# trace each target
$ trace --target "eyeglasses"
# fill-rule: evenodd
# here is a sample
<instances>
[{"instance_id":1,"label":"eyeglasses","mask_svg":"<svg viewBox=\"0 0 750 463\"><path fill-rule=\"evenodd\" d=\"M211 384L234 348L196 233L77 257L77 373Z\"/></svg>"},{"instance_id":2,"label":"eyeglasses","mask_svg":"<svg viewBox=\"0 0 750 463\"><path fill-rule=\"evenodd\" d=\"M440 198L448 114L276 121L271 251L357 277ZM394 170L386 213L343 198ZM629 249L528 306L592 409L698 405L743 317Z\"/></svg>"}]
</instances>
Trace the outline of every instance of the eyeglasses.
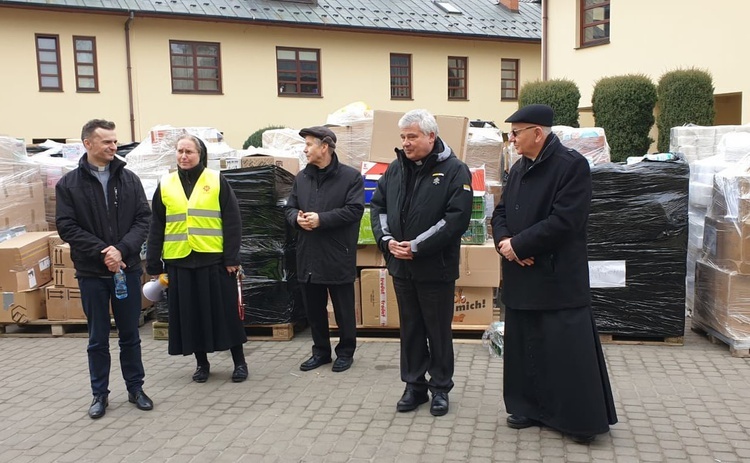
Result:
<instances>
[{"instance_id":1,"label":"eyeglasses","mask_svg":"<svg viewBox=\"0 0 750 463\"><path fill-rule=\"evenodd\" d=\"M532 128L540 127L538 126L529 126L524 128L518 129L514 129L510 130L509 134L514 138L516 138L520 132Z\"/></svg>"}]
</instances>

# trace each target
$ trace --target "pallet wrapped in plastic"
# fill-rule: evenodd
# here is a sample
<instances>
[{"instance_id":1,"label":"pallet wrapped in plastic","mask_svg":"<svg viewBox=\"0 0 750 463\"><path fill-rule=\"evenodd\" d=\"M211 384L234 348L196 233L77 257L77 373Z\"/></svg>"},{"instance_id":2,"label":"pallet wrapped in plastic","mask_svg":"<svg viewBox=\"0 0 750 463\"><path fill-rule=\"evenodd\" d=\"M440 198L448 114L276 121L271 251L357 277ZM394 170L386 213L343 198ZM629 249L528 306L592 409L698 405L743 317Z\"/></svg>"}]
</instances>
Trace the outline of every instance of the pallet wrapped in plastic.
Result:
<instances>
[{"instance_id":1,"label":"pallet wrapped in plastic","mask_svg":"<svg viewBox=\"0 0 750 463\"><path fill-rule=\"evenodd\" d=\"M0 235L7 236L15 230L36 231L46 231L48 227L45 210L44 187L39 166L31 161L27 154L24 143L20 140L10 137L0 136Z\"/></svg>"},{"instance_id":2,"label":"pallet wrapped in plastic","mask_svg":"<svg viewBox=\"0 0 750 463\"><path fill-rule=\"evenodd\" d=\"M273 165L262 166L223 171L224 176L232 187L238 200L242 219L242 242L240 252L240 261L243 267L245 276L242 282L242 293L245 310L245 325L293 323L304 318L304 309L300 298L296 267L296 231L287 226L284 209L295 177L284 169Z\"/></svg>"},{"instance_id":3,"label":"pallet wrapped in plastic","mask_svg":"<svg viewBox=\"0 0 750 463\"><path fill-rule=\"evenodd\" d=\"M560 139L563 145L570 149L574 149L588 159L591 165L598 165L610 162L610 150L604 129L599 127L589 127L577 128L566 126L553 126L552 130Z\"/></svg>"},{"instance_id":4,"label":"pallet wrapped in plastic","mask_svg":"<svg viewBox=\"0 0 750 463\"><path fill-rule=\"evenodd\" d=\"M592 168L593 192L588 230L588 252L591 280L592 304L599 332L648 338L683 336L685 315L685 266L688 231L688 186L689 168L687 162L679 160L671 162L644 161L633 165L605 164Z\"/></svg>"},{"instance_id":5,"label":"pallet wrapped in plastic","mask_svg":"<svg viewBox=\"0 0 750 463\"><path fill-rule=\"evenodd\" d=\"M465 162L469 168L474 168L485 167L486 182L499 182L502 180L501 171L501 165L504 146L503 136L499 129L495 128L485 128L469 127L468 132Z\"/></svg>"}]
</instances>

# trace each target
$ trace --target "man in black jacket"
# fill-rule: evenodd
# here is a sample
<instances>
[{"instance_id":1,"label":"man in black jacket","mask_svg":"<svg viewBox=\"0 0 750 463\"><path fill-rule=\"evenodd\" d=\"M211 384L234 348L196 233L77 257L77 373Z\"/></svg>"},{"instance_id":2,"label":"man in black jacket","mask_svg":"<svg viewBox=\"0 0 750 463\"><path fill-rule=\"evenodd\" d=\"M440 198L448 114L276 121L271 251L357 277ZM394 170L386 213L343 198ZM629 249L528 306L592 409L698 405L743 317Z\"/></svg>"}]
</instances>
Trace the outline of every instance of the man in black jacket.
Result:
<instances>
[{"instance_id":1,"label":"man in black jacket","mask_svg":"<svg viewBox=\"0 0 750 463\"><path fill-rule=\"evenodd\" d=\"M451 326L453 317L455 282L459 275L460 241L469 224L472 206L471 174L468 168L438 136L438 126L434 117L426 110L412 110L399 120L403 150L396 150L397 159L393 161L379 181L371 203L371 219L374 236L386 259L389 273L393 278L399 311L401 348L401 378L407 386L397 405L398 412L409 412L428 400L427 389L432 393L431 415L444 416L449 410L448 392L453 388L454 357ZM428 371L431 376L428 382L424 376Z\"/></svg>"},{"instance_id":2,"label":"man in black jacket","mask_svg":"<svg viewBox=\"0 0 750 463\"><path fill-rule=\"evenodd\" d=\"M522 158L512 167L500 201L492 215L493 240L502 256L503 284L502 298L506 308L505 315L504 395L509 427L519 429L542 424L571 435L575 442L587 444L598 434L606 432L617 419L605 361L592 312L590 295L586 229L592 193L591 175L587 160L576 151L565 148L551 130L554 112L550 106L535 104L523 107L505 121L511 123L510 140Z\"/></svg>"},{"instance_id":3,"label":"man in black jacket","mask_svg":"<svg viewBox=\"0 0 750 463\"><path fill-rule=\"evenodd\" d=\"M153 402L143 391L144 375L138 327L141 308L141 278L142 272L140 252L148 232L150 209L140 180L132 171L125 169L125 162L116 158L117 142L114 122L95 119L84 124L81 137L87 152L81 157L78 168L64 175L56 185L56 224L60 237L69 244L81 294L81 302L87 318L89 335L88 354L91 386L94 397L88 415L95 419L103 416L108 405L109 379L111 360L109 348L110 322L109 308L111 304L119 339L121 368L128 392L128 400L142 410L152 410ZM124 272L128 294L123 298L116 297L114 275Z\"/></svg>"},{"instance_id":4,"label":"man in black jacket","mask_svg":"<svg viewBox=\"0 0 750 463\"><path fill-rule=\"evenodd\" d=\"M300 365L301 371L309 371L332 361L327 308L328 295L330 295L340 336L335 350L337 358L332 367L333 372L343 372L351 367L356 346L356 329L354 284L356 277L356 249L360 221L364 211L364 183L361 175L356 169L340 163L335 152L336 135L329 128L317 126L301 130L299 135L305 138L305 152L308 162L304 170L297 175L287 204L286 217L289 224L300 231L297 244L297 270L313 339L312 356Z\"/></svg>"}]
</instances>

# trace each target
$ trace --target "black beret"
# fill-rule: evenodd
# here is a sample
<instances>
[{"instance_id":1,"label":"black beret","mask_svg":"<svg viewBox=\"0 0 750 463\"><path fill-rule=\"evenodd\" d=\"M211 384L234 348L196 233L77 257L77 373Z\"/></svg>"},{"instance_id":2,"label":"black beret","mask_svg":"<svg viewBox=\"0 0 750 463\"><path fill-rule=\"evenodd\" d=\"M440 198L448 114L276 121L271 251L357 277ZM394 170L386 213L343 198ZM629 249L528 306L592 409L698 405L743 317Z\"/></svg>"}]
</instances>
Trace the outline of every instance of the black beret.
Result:
<instances>
[{"instance_id":1,"label":"black beret","mask_svg":"<svg viewBox=\"0 0 750 463\"><path fill-rule=\"evenodd\" d=\"M553 118L554 114L553 110L550 106L542 104L531 104L521 108L504 121L507 122L523 122L537 125L545 127L551 127L553 124Z\"/></svg>"},{"instance_id":2,"label":"black beret","mask_svg":"<svg viewBox=\"0 0 750 463\"><path fill-rule=\"evenodd\" d=\"M321 126L312 126L314 127L305 128L300 131L299 135L304 138L304 137L309 135L319 139L323 142L328 144L332 149L335 149L337 139L335 133L327 127Z\"/></svg>"}]
</instances>

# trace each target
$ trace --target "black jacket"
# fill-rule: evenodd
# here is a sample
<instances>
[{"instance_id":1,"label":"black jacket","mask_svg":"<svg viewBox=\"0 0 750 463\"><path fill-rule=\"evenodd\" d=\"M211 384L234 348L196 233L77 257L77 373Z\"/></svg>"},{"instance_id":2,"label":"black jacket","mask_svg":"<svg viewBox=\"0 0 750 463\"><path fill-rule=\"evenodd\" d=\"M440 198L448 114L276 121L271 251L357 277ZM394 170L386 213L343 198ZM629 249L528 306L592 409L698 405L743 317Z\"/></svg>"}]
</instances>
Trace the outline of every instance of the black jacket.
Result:
<instances>
[{"instance_id":1,"label":"black jacket","mask_svg":"<svg viewBox=\"0 0 750 463\"><path fill-rule=\"evenodd\" d=\"M240 264L239 256L241 244L242 226L239 205L233 190L225 178L220 175L219 205L220 203L223 232L223 253L204 253L192 251L187 257L162 261L162 255L166 223L166 208L162 202L160 186L157 187L152 200L152 216L147 245L147 263L146 270L149 275L156 275L165 272L164 263L180 267L191 268L206 267L212 265L235 266ZM179 170L179 178L186 196L190 197L194 186L204 169L203 164L199 164L191 170Z\"/></svg>"},{"instance_id":2,"label":"black jacket","mask_svg":"<svg viewBox=\"0 0 750 463\"><path fill-rule=\"evenodd\" d=\"M108 183L108 192L109 208L105 204L105 197L101 182L91 173L88 163L88 155L84 153L77 168L63 176L56 185L56 226L61 239L69 243L71 248L71 256L78 276L101 276L112 275L104 263L104 256L100 251L113 244L121 253L126 266L125 272L141 270L141 249L148 232L149 218L151 214L142 184L136 174L125 168L125 162L117 158L110 161L110 177Z\"/></svg>"},{"instance_id":3,"label":"black jacket","mask_svg":"<svg viewBox=\"0 0 750 463\"><path fill-rule=\"evenodd\" d=\"M416 164L406 158L403 150L396 149L397 159L391 163L379 181L371 202L371 218L373 233L380 249L385 256L389 273L394 277L433 282L454 281L459 277L459 269L461 237L468 227L472 209L473 193L471 187L471 174L468 168L440 138L436 138L434 149L423 161L423 165L417 170ZM413 260L394 259L387 247L389 239L400 241L411 241ZM415 169L416 180L407 186L406 169ZM410 197L405 193L413 184L413 190Z\"/></svg>"},{"instance_id":4,"label":"black jacket","mask_svg":"<svg viewBox=\"0 0 750 463\"><path fill-rule=\"evenodd\" d=\"M547 138L540 154L534 163L524 156L512 167L500 201L493 213L492 222L493 237L496 245L504 237L511 237L511 244L519 260L534 257L534 265L522 267L517 263L502 259L503 286L502 297L505 306L514 309L560 309L586 306L590 304L589 279L586 230L592 192L591 173L587 160L576 151L563 146L557 136L551 134Z\"/></svg>"},{"instance_id":5,"label":"black jacket","mask_svg":"<svg viewBox=\"0 0 750 463\"><path fill-rule=\"evenodd\" d=\"M297 268L299 281L320 284L342 284L353 283L356 277L356 252L360 221L364 211L364 184L361 174L352 167L339 163L337 156L333 152L332 161L318 180L319 170L315 165L309 164L296 176L285 213L288 224L299 231L297 246ZM317 212L321 221L319 227L311 231L306 231L300 228L296 219L300 210L304 212Z\"/></svg>"}]
</instances>

